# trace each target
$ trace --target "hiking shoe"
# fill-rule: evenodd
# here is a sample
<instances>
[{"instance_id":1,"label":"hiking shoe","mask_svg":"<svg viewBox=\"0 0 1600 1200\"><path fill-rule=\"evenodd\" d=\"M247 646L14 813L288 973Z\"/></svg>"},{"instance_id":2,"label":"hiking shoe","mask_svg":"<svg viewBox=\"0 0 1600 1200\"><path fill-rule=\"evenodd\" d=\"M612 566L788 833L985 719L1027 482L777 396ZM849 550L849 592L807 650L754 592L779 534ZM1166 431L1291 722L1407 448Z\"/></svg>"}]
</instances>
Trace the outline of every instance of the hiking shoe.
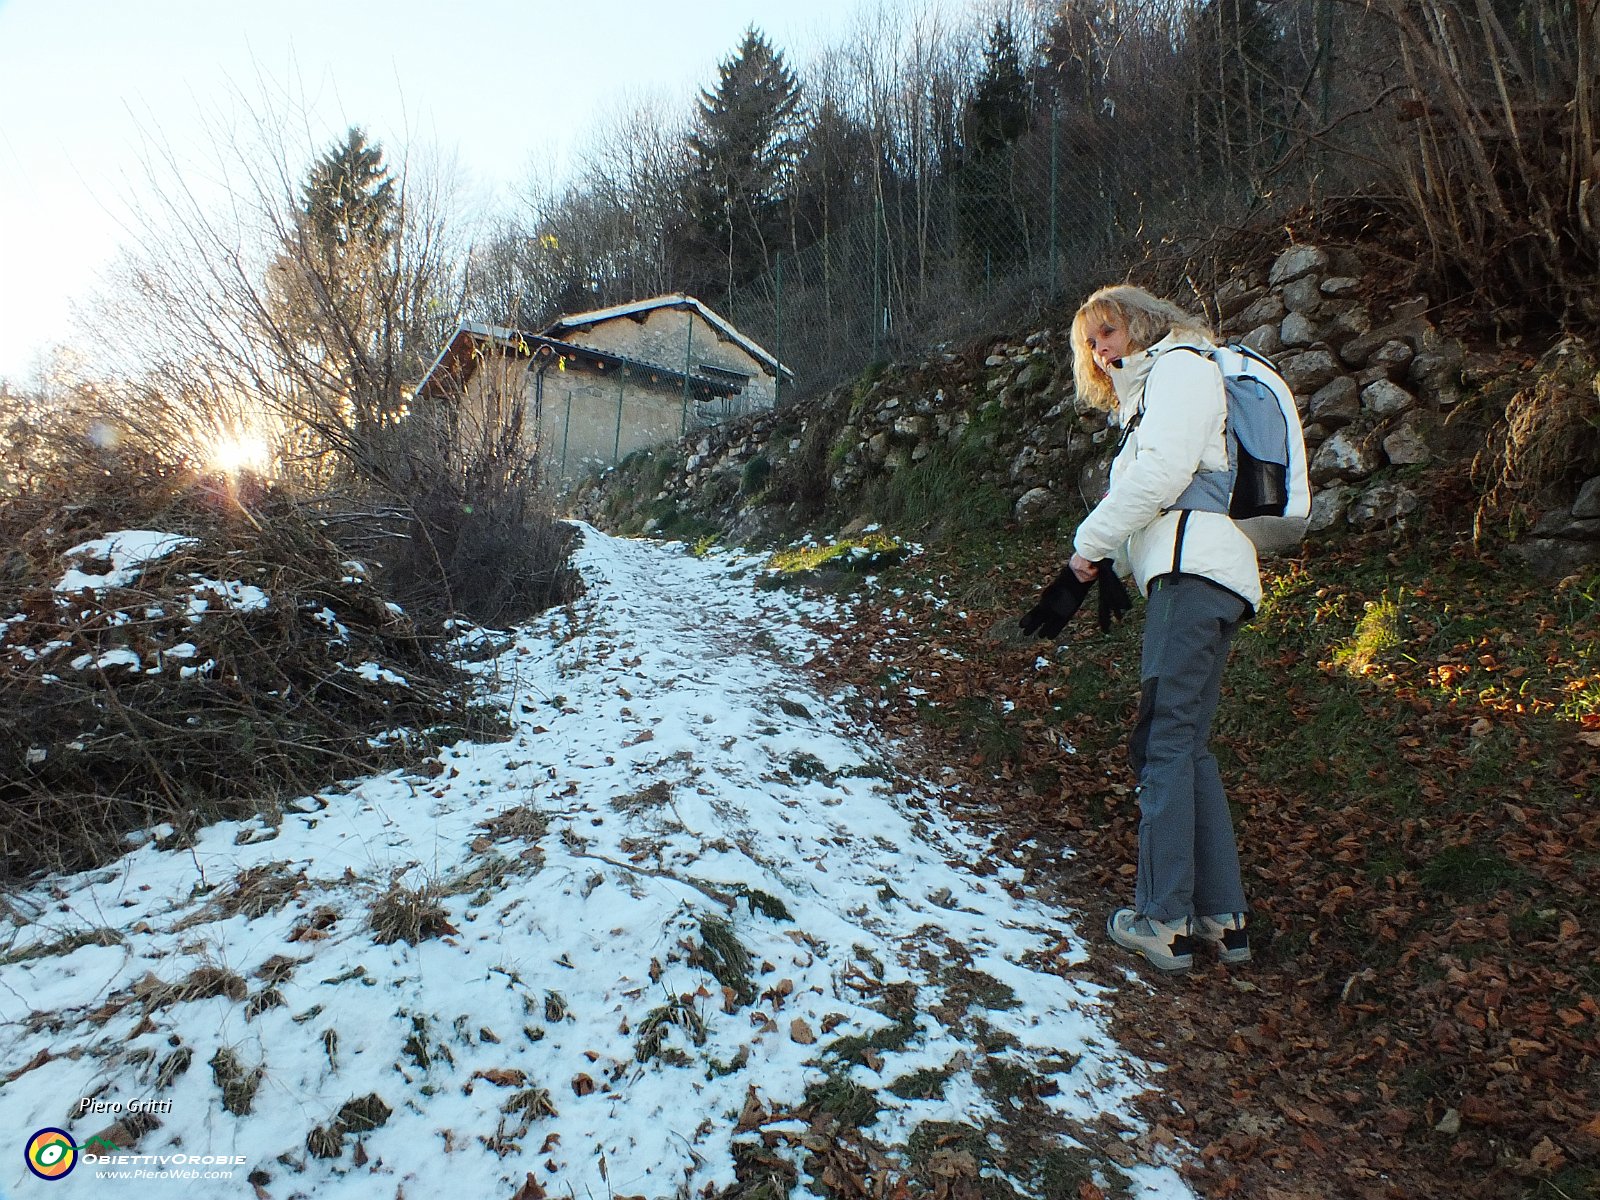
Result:
<instances>
[{"instance_id":1,"label":"hiking shoe","mask_svg":"<svg viewBox=\"0 0 1600 1200\"><path fill-rule=\"evenodd\" d=\"M1199 917L1193 930L1193 935L1197 940L1215 945L1221 962L1231 964L1248 962L1252 958L1244 913L1227 913Z\"/></svg>"},{"instance_id":2,"label":"hiking shoe","mask_svg":"<svg viewBox=\"0 0 1600 1200\"><path fill-rule=\"evenodd\" d=\"M1147 961L1160 970L1172 972L1186 971L1191 967L1194 944L1188 917L1172 921L1161 921L1141 915L1131 908L1121 908L1112 913L1107 923L1107 932L1111 939L1120 946L1143 954Z\"/></svg>"}]
</instances>

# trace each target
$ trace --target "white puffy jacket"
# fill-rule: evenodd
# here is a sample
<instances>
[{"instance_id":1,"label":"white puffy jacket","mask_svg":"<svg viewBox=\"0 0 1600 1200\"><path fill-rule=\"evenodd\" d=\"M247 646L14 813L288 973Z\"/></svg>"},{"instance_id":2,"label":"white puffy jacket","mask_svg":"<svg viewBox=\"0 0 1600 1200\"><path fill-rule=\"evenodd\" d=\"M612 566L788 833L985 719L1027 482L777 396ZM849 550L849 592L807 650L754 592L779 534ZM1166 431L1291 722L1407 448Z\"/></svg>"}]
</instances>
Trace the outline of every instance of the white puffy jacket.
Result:
<instances>
[{"instance_id":1,"label":"white puffy jacket","mask_svg":"<svg viewBox=\"0 0 1600 1200\"><path fill-rule=\"evenodd\" d=\"M1119 424L1125 429L1144 411L1112 465L1108 493L1078 527L1074 541L1077 552L1093 562L1110 557L1131 567L1141 592L1148 593L1150 580L1172 571L1180 512L1169 508L1200 470L1227 470L1227 453L1224 431L1226 404L1221 372L1209 358L1184 351L1169 353L1176 345L1208 346L1203 342L1170 336L1143 351L1125 356L1120 367L1108 370L1119 401ZM1193 510L1185 527L1180 568L1184 573L1205 576L1238 595L1255 610L1262 596L1255 546L1226 514Z\"/></svg>"}]
</instances>

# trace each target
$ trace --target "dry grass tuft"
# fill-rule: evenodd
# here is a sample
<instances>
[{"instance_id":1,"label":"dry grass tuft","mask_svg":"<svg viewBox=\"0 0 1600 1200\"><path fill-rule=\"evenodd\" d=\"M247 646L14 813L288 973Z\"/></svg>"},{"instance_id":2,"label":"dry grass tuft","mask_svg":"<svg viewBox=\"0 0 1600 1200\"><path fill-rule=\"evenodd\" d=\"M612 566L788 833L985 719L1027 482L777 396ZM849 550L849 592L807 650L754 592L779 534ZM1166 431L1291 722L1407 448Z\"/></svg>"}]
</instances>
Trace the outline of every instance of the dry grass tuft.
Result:
<instances>
[{"instance_id":1,"label":"dry grass tuft","mask_svg":"<svg viewBox=\"0 0 1600 1200\"><path fill-rule=\"evenodd\" d=\"M222 1094L222 1104L227 1111L239 1116L248 1115L253 1107L253 1100L265 1073L260 1065L246 1071L235 1053L226 1046L217 1050L210 1061L214 1080Z\"/></svg>"},{"instance_id":2,"label":"dry grass tuft","mask_svg":"<svg viewBox=\"0 0 1600 1200\"><path fill-rule=\"evenodd\" d=\"M502 811L479 824L490 838L496 840L508 838L532 842L541 839L548 832L548 821L544 814L531 805L520 805Z\"/></svg>"},{"instance_id":3,"label":"dry grass tuft","mask_svg":"<svg viewBox=\"0 0 1600 1200\"><path fill-rule=\"evenodd\" d=\"M401 940L414 946L427 939L457 932L448 919L448 915L440 900L441 892L431 883L412 890L395 884L374 905L369 919L377 943L385 946Z\"/></svg>"},{"instance_id":4,"label":"dry grass tuft","mask_svg":"<svg viewBox=\"0 0 1600 1200\"><path fill-rule=\"evenodd\" d=\"M659 780L637 791L614 798L608 803L617 812L629 815L635 815L668 806L672 804L673 790L671 784L663 780Z\"/></svg>"},{"instance_id":5,"label":"dry grass tuft","mask_svg":"<svg viewBox=\"0 0 1600 1200\"><path fill-rule=\"evenodd\" d=\"M1600 471L1600 371L1590 347L1576 339L1563 340L1540 360L1530 384L1518 390L1506 404L1504 416L1473 463L1473 478L1483 494L1474 520L1474 535L1479 538L1493 523L1505 522L1515 530L1530 524L1533 514L1552 500L1552 491Z\"/></svg>"},{"instance_id":6,"label":"dry grass tuft","mask_svg":"<svg viewBox=\"0 0 1600 1200\"><path fill-rule=\"evenodd\" d=\"M206 965L197 968L181 980L171 982L163 981L152 973L146 975L131 986L135 998L143 1001L150 1011L177 1004L224 996L233 1001L242 1001L248 996L248 984L239 974L218 966Z\"/></svg>"}]
</instances>

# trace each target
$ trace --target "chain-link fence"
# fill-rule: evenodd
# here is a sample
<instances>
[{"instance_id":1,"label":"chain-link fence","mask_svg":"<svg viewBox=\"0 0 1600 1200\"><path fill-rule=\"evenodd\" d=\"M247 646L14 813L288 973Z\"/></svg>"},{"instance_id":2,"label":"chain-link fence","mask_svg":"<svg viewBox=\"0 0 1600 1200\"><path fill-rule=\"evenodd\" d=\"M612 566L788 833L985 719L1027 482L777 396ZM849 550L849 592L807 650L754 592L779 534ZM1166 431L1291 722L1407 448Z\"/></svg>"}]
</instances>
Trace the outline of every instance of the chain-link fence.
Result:
<instances>
[{"instance_id":1,"label":"chain-link fence","mask_svg":"<svg viewBox=\"0 0 1600 1200\"><path fill-rule=\"evenodd\" d=\"M765 273L717 300L732 321L775 353L797 373L790 399L850 378L870 362L901 358L1078 300L1096 286L1121 279L1156 247L1176 261L1193 260L1199 246L1298 209L1315 220L1328 197L1353 198L1362 221L1383 210L1420 234L1418 258L1434 279L1470 292L1499 287L1549 312L1595 307L1596 239L1586 223L1600 218L1600 185L1571 186L1563 172L1600 169L1591 60L1600 52L1594 5L1580 0L1279 0L1159 0L1132 8L1063 4L1049 35L1051 71L1032 81L1026 130L982 153L956 147L927 157L935 168L904 170L881 158L866 174L850 219L790 244ZM1205 281L1194 281L1190 302L1207 300Z\"/></svg>"}]
</instances>

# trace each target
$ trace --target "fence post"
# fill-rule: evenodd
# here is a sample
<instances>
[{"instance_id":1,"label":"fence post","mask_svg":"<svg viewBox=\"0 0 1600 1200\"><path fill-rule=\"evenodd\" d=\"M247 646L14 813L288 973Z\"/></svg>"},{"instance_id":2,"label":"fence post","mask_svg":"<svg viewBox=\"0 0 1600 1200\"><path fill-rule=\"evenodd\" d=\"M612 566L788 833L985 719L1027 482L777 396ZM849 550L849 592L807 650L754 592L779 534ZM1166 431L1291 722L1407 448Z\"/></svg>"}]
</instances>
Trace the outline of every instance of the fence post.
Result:
<instances>
[{"instance_id":1,"label":"fence post","mask_svg":"<svg viewBox=\"0 0 1600 1200\"><path fill-rule=\"evenodd\" d=\"M776 257L775 341L774 356L777 361L774 383L773 398L773 408L777 409L781 397L783 328L782 317L783 283L783 257L780 249Z\"/></svg>"},{"instance_id":2,"label":"fence post","mask_svg":"<svg viewBox=\"0 0 1600 1200\"><path fill-rule=\"evenodd\" d=\"M879 345L879 337L881 322L881 250L882 203L881 196L875 199L873 225L873 291L871 360L874 364L880 360Z\"/></svg>"},{"instance_id":3,"label":"fence post","mask_svg":"<svg viewBox=\"0 0 1600 1200\"><path fill-rule=\"evenodd\" d=\"M613 466L617 464L620 458L620 438L623 424L624 408L624 393L627 370L626 366L618 365L618 375L619 379L616 428L613 457Z\"/></svg>"},{"instance_id":4,"label":"fence post","mask_svg":"<svg viewBox=\"0 0 1600 1200\"><path fill-rule=\"evenodd\" d=\"M1049 237L1049 272L1047 296L1053 299L1059 285L1058 248L1058 122L1059 101L1052 99L1050 113Z\"/></svg>"},{"instance_id":5,"label":"fence post","mask_svg":"<svg viewBox=\"0 0 1600 1200\"><path fill-rule=\"evenodd\" d=\"M687 433L687 415L689 410L690 392L690 379L693 331L693 307L686 307L686 337L684 377L681 407L680 438Z\"/></svg>"}]
</instances>

